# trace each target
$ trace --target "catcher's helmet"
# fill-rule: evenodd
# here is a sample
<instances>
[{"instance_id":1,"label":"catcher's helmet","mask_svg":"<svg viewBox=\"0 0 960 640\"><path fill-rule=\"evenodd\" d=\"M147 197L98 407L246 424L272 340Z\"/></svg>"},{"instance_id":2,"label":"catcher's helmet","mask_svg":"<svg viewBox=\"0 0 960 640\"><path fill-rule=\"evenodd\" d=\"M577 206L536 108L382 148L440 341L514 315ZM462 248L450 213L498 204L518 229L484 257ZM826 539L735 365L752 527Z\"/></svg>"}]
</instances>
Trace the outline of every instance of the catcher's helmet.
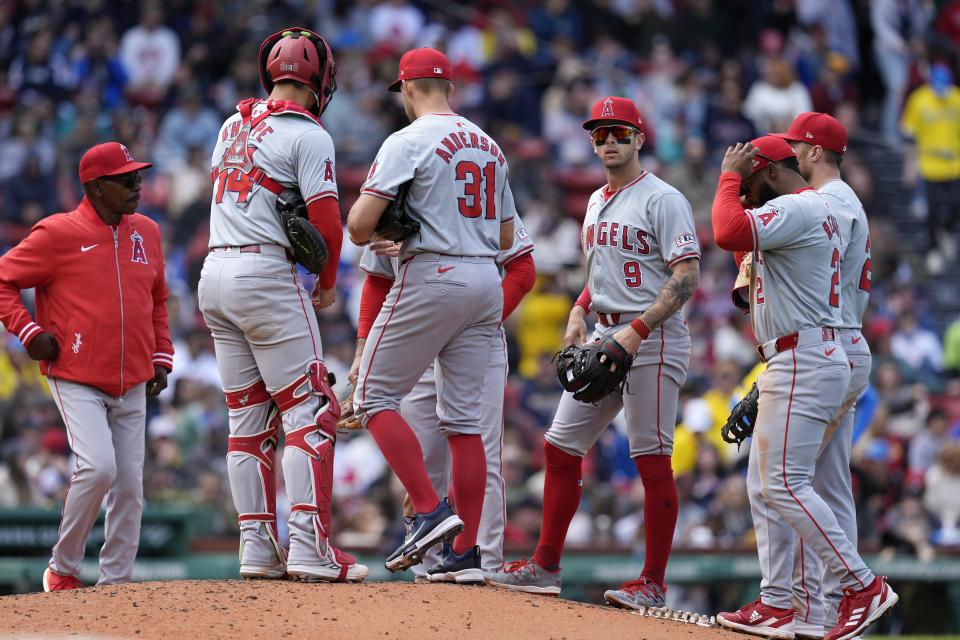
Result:
<instances>
[{"instance_id":1,"label":"catcher's helmet","mask_svg":"<svg viewBox=\"0 0 960 640\"><path fill-rule=\"evenodd\" d=\"M336 65L332 51L326 41L318 34L308 29L299 27L290 27L274 34L265 39L259 49L258 62L260 83L269 94L277 81L286 79L300 82L316 92L318 100L317 114L322 113L336 89Z\"/></svg>"}]
</instances>

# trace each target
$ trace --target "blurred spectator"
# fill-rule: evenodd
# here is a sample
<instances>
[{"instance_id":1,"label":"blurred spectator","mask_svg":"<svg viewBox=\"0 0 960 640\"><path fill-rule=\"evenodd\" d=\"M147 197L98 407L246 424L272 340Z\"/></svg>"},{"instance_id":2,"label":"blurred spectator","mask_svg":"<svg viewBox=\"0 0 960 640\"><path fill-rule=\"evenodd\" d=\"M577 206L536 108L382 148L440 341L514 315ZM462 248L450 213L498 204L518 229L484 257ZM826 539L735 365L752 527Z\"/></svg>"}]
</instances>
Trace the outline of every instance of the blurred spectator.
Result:
<instances>
[{"instance_id":1,"label":"blurred spectator","mask_svg":"<svg viewBox=\"0 0 960 640\"><path fill-rule=\"evenodd\" d=\"M743 112L751 120L758 131L763 133L785 131L796 116L812 109L812 105L809 92L796 78L793 68L788 60L778 55L766 60L762 66L762 79L752 85L744 101Z\"/></svg>"},{"instance_id":2,"label":"blurred spectator","mask_svg":"<svg viewBox=\"0 0 960 640\"><path fill-rule=\"evenodd\" d=\"M180 62L180 42L175 32L163 24L164 15L160 4L152 1L143 5L140 23L132 27L123 34L120 44L120 59L129 78L127 90L129 97L133 102L155 107L164 97Z\"/></svg>"},{"instance_id":3,"label":"blurred spectator","mask_svg":"<svg viewBox=\"0 0 960 640\"><path fill-rule=\"evenodd\" d=\"M892 355L910 367L912 371L917 373L927 371L934 373L940 373L943 368L943 351L937 334L930 330L919 326L915 313L908 309L899 316L897 329L891 339L891 351Z\"/></svg>"},{"instance_id":4,"label":"blurred spectator","mask_svg":"<svg viewBox=\"0 0 960 640\"><path fill-rule=\"evenodd\" d=\"M898 139L897 123L905 93L908 85L910 69L932 14L933 3L929 0L873 0L869 3L871 22L874 34L874 52L876 63L886 90L881 121L881 130L891 143Z\"/></svg>"},{"instance_id":5,"label":"blurred spectator","mask_svg":"<svg viewBox=\"0 0 960 640\"><path fill-rule=\"evenodd\" d=\"M940 527L936 534L935 540L938 544L949 545L960 545L960 495L960 442L953 441L944 444L937 457L937 461L926 474L926 492L924 496L924 504L938 519Z\"/></svg>"},{"instance_id":6,"label":"blurred spectator","mask_svg":"<svg viewBox=\"0 0 960 640\"><path fill-rule=\"evenodd\" d=\"M939 452L952 438L949 432L949 424L945 412L938 410L931 410L926 419L926 430L920 433L912 440L909 451L909 471L913 481L918 480L922 482L925 474L932 466Z\"/></svg>"},{"instance_id":7,"label":"blurred spectator","mask_svg":"<svg viewBox=\"0 0 960 640\"><path fill-rule=\"evenodd\" d=\"M420 10L405 0L388 0L375 5L369 14L369 21L370 35L374 45L383 45L389 47L393 52L401 53L418 44L418 38L424 26L424 17Z\"/></svg>"},{"instance_id":8,"label":"blurred spectator","mask_svg":"<svg viewBox=\"0 0 960 640\"><path fill-rule=\"evenodd\" d=\"M952 377L960 377L960 317L949 325L944 336L944 368Z\"/></svg>"},{"instance_id":9,"label":"blurred spectator","mask_svg":"<svg viewBox=\"0 0 960 640\"><path fill-rule=\"evenodd\" d=\"M56 102L65 98L69 89L74 85L74 75L66 59L59 53L52 51L53 34L45 28L32 37L27 51L13 60L9 69L9 81L11 88L21 94L21 100L27 104L36 102L38 98L44 98Z\"/></svg>"},{"instance_id":10,"label":"blurred spectator","mask_svg":"<svg viewBox=\"0 0 960 640\"><path fill-rule=\"evenodd\" d=\"M214 110L205 105L198 87L188 86L181 89L178 104L167 112L161 122L158 134L159 147L155 152L158 169L168 173L178 172L186 163L190 149L197 149L206 162L210 158L219 133L221 118Z\"/></svg>"},{"instance_id":11,"label":"blurred spectator","mask_svg":"<svg viewBox=\"0 0 960 640\"><path fill-rule=\"evenodd\" d=\"M956 259L956 241L954 236L959 216L957 204L960 200L960 88L953 84L952 73L946 64L939 62L931 65L928 82L911 93L907 101L901 122L902 131L911 142L904 163L905 181L913 184L918 176L922 179L927 201L928 264L939 257L950 262ZM935 256L937 249L941 255Z\"/></svg>"},{"instance_id":12,"label":"blurred spectator","mask_svg":"<svg viewBox=\"0 0 960 640\"><path fill-rule=\"evenodd\" d=\"M712 100L707 109L704 126L712 166L718 167L727 147L757 137L758 131L750 119L742 112L743 94L739 82L733 78L726 78L720 82L719 95Z\"/></svg>"}]
</instances>

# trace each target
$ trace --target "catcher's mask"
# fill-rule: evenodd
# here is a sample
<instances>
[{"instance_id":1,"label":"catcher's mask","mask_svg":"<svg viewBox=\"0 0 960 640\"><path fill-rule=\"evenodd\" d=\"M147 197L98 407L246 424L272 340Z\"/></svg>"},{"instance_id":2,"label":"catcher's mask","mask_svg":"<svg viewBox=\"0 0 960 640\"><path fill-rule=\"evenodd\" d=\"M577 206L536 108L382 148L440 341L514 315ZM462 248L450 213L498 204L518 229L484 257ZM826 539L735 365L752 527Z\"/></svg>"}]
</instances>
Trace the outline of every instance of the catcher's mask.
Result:
<instances>
[{"instance_id":1,"label":"catcher's mask","mask_svg":"<svg viewBox=\"0 0 960 640\"><path fill-rule=\"evenodd\" d=\"M262 86L269 94L278 80L292 80L307 86L317 96L317 105L312 111L318 116L322 114L336 90L336 65L332 50L324 38L309 29L298 27L292 27L273 34L265 39L260 47L258 57L259 78Z\"/></svg>"}]
</instances>

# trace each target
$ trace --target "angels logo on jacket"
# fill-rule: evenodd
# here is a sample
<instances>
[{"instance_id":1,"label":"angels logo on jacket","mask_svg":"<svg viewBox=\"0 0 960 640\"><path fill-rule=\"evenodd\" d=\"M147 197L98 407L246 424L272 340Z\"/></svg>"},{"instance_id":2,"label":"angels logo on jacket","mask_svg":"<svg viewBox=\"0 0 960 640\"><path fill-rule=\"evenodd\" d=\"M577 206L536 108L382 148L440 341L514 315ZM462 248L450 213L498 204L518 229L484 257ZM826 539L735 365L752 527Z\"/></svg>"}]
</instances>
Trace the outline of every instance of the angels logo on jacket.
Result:
<instances>
[{"instance_id":1,"label":"angels logo on jacket","mask_svg":"<svg viewBox=\"0 0 960 640\"><path fill-rule=\"evenodd\" d=\"M138 262L144 264L148 264L148 262L143 244L143 237L136 231L130 236L133 243L131 262Z\"/></svg>"}]
</instances>

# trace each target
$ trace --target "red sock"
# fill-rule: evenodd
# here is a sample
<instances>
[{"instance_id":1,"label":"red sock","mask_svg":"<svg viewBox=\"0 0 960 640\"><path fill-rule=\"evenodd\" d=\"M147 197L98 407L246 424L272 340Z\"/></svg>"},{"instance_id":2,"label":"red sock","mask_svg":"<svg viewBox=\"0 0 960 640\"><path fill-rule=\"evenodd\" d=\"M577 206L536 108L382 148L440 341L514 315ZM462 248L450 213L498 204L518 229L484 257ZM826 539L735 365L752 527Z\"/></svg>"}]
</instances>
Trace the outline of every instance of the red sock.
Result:
<instances>
[{"instance_id":1,"label":"red sock","mask_svg":"<svg viewBox=\"0 0 960 640\"><path fill-rule=\"evenodd\" d=\"M545 440L544 446L546 465L546 471L541 534L533 559L544 568L553 568L559 565L568 528L578 508L582 491L581 466L582 458L565 453Z\"/></svg>"},{"instance_id":2,"label":"red sock","mask_svg":"<svg viewBox=\"0 0 960 640\"><path fill-rule=\"evenodd\" d=\"M367 427L389 465L401 482L411 499L416 513L428 513L435 510L440 500L433 488L423 461L422 449L412 429L397 411L386 410L378 413L369 419Z\"/></svg>"},{"instance_id":3,"label":"red sock","mask_svg":"<svg viewBox=\"0 0 960 640\"><path fill-rule=\"evenodd\" d=\"M665 577L665 572L672 547L672 542L678 514L678 498L672 469L670 456L651 456L635 456L634 461L640 475L645 492L644 509L644 520L646 541L645 560L641 575L663 585Z\"/></svg>"},{"instance_id":4,"label":"red sock","mask_svg":"<svg viewBox=\"0 0 960 640\"><path fill-rule=\"evenodd\" d=\"M477 535L483 506L486 484L486 458L481 435L454 434L447 438L451 454L452 478L452 491L457 513L464 523L464 530L454 540L453 548L457 554L461 554L476 545Z\"/></svg>"}]
</instances>

